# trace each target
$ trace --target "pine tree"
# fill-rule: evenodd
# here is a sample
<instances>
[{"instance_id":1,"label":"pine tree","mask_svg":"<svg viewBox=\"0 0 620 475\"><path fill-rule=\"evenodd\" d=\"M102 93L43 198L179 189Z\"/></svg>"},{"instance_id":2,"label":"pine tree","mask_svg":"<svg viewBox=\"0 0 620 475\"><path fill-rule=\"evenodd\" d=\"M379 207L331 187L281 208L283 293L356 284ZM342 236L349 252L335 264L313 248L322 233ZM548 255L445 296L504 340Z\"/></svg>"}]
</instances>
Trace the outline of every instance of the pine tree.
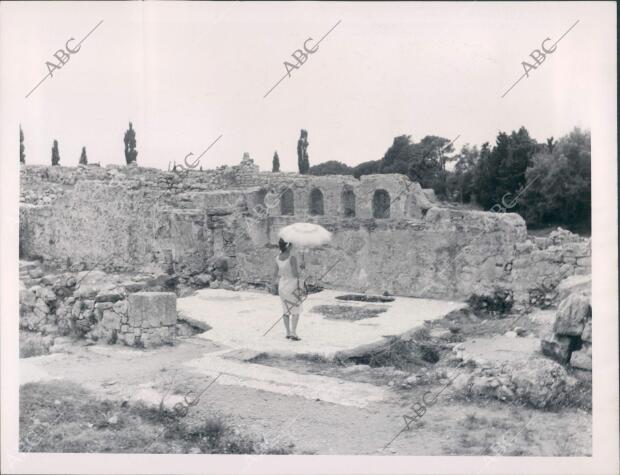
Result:
<instances>
[{"instance_id":1,"label":"pine tree","mask_svg":"<svg viewBox=\"0 0 620 475\"><path fill-rule=\"evenodd\" d=\"M79 164L86 165L88 164L86 152L86 150L84 146L82 149L81 155L79 160Z\"/></svg>"},{"instance_id":2,"label":"pine tree","mask_svg":"<svg viewBox=\"0 0 620 475\"><path fill-rule=\"evenodd\" d=\"M52 162L52 166L58 166L60 161L59 151L58 146L58 141L54 139L53 143L52 152L52 156L51 160Z\"/></svg>"},{"instance_id":3,"label":"pine tree","mask_svg":"<svg viewBox=\"0 0 620 475\"><path fill-rule=\"evenodd\" d=\"M136 149L136 135L131 122L129 122L129 129L125 133L124 138L126 163L129 164L137 162L137 158L138 152Z\"/></svg>"},{"instance_id":4,"label":"pine tree","mask_svg":"<svg viewBox=\"0 0 620 475\"><path fill-rule=\"evenodd\" d=\"M20 130L20 163L21 163L25 164L25 154L24 135L20 124L19 132Z\"/></svg>"},{"instance_id":5,"label":"pine tree","mask_svg":"<svg viewBox=\"0 0 620 475\"><path fill-rule=\"evenodd\" d=\"M277 151L275 151L274 154L272 162L272 172L279 172L280 170L280 164L279 157Z\"/></svg>"},{"instance_id":6,"label":"pine tree","mask_svg":"<svg viewBox=\"0 0 620 475\"><path fill-rule=\"evenodd\" d=\"M300 138L297 145L298 162L299 174L307 174L310 168L308 155L307 150L309 143L307 139L308 133L305 129L301 129Z\"/></svg>"}]
</instances>

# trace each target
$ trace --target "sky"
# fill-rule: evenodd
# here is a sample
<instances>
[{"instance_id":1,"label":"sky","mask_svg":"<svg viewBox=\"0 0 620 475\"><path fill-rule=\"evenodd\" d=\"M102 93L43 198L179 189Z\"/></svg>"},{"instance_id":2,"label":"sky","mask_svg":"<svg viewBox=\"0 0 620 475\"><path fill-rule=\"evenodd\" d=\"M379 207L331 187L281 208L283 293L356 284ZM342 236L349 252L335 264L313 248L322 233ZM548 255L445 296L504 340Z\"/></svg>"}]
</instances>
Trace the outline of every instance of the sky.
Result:
<instances>
[{"instance_id":1,"label":"sky","mask_svg":"<svg viewBox=\"0 0 620 475\"><path fill-rule=\"evenodd\" d=\"M612 3L488 3L308 3L70 2L8 2L0 7L3 79L19 107L21 124L24 131L27 164L50 164L52 140L58 139L62 165L75 166L85 145L90 163L124 164L123 136L130 120L134 123L139 165L166 169L172 160L180 164L189 152L197 156L220 137L199 163L206 168L238 164L246 151L263 170L270 170L273 153L278 152L283 172L297 170L296 146L301 128L308 130L310 165L334 159L352 165L381 158L396 136L406 134L416 141L430 134L457 140L454 145L493 143L498 132L515 130L524 125L538 141L567 134L573 127L589 128L592 120L593 85L604 70L615 70L615 56L597 54L606 38L614 37L613 22L607 20L616 11ZM547 48L578 21L551 53L504 97L500 97L524 72L522 61L535 62L528 56L548 37ZM25 97L48 72L46 61L58 63L53 54L68 43L71 48L99 24L63 66ZM309 39L309 48L335 26L301 66L291 55ZM288 77L285 61L299 65ZM284 78L265 98L267 91Z\"/></svg>"}]
</instances>

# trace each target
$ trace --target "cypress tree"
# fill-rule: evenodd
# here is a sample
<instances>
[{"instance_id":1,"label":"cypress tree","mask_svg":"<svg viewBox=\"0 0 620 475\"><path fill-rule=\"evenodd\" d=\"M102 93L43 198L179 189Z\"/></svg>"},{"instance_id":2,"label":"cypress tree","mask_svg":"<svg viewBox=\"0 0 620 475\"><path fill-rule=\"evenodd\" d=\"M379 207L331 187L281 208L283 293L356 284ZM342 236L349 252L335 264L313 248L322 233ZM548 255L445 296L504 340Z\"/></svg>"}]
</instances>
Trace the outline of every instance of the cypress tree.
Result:
<instances>
[{"instance_id":1,"label":"cypress tree","mask_svg":"<svg viewBox=\"0 0 620 475\"><path fill-rule=\"evenodd\" d=\"M126 163L129 164L137 162L137 158L138 152L136 149L136 135L131 122L129 122L129 129L125 133L124 138Z\"/></svg>"},{"instance_id":2,"label":"cypress tree","mask_svg":"<svg viewBox=\"0 0 620 475\"><path fill-rule=\"evenodd\" d=\"M275 151L274 154L272 162L272 172L279 172L280 170L280 164L279 157L277 151Z\"/></svg>"},{"instance_id":3,"label":"cypress tree","mask_svg":"<svg viewBox=\"0 0 620 475\"><path fill-rule=\"evenodd\" d=\"M88 161L87 160L86 150L84 146L82 149L81 155L79 160L79 164L86 165L87 165Z\"/></svg>"},{"instance_id":4,"label":"cypress tree","mask_svg":"<svg viewBox=\"0 0 620 475\"><path fill-rule=\"evenodd\" d=\"M58 141L54 139L53 143L52 152L51 162L52 160L52 166L58 166L60 161L59 151L58 146Z\"/></svg>"},{"instance_id":5,"label":"cypress tree","mask_svg":"<svg viewBox=\"0 0 620 475\"><path fill-rule=\"evenodd\" d=\"M307 174L310 168L308 155L307 150L309 143L307 139L308 133L305 129L301 129L300 137L298 141L297 148L298 162L299 174Z\"/></svg>"},{"instance_id":6,"label":"cypress tree","mask_svg":"<svg viewBox=\"0 0 620 475\"><path fill-rule=\"evenodd\" d=\"M19 130L20 134L20 163L26 164L25 163L25 154L24 135L20 124Z\"/></svg>"}]
</instances>

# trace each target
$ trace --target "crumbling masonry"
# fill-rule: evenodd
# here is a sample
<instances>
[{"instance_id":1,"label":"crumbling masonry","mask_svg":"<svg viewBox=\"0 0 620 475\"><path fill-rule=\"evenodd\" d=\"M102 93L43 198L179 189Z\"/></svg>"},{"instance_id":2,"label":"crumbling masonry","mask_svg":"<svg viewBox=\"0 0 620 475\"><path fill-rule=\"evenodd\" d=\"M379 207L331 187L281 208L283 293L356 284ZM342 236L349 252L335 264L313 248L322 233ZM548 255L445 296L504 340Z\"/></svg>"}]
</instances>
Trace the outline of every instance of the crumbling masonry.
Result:
<instances>
[{"instance_id":1,"label":"crumbling masonry","mask_svg":"<svg viewBox=\"0 0 620 475\"><path fill-rule=\"evenodd\" d=\"M499 287L509 289L517 305L532 299L552 299L554 286L566 276L590 273L590 241L560 230L548 238L529 238L523 220L519 215L460 210L437 203L431 190L425 190L402 175L367 175L358 180L350 176L313 176L284 173L260 172L251 159L245 158L239 166L179 173L129 166L95 166L61 167L21 166L20 253L25 258L38 258L59 269L96 267L111 272L139 272L157 269L175 278L180 284L245 286L258 285L270 279L279 228L299 220L319 223L334 233L333 242L304 256L307 275L320 276L328 264L338 263L322 280L322 286L354 291L460 300L475 294L488 293Z\"/></svg>"}]
</instances>

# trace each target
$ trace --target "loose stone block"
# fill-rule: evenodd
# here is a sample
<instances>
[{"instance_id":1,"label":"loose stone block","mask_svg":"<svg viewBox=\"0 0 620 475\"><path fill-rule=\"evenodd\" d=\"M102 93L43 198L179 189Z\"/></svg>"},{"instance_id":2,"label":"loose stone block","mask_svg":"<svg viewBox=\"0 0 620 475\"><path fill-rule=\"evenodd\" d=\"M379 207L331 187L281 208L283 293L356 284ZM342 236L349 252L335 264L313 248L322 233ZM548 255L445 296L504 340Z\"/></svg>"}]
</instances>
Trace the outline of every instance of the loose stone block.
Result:
<instances>
[{"instance_id":1,"label":"loose stone block","mask_svg":"<svg viewBox=\"0 0 620 475\"><path fill-rule=\"evenodd\" d=\"M570 295L560 303L556 316L556 320L554 326L554 333L560 335L577 336L581 336L587 319L591 318L592 312L588 296L576 293Z\"/></svg>"},{"instance_id":2,"label":"loose stone block","mask_svg":"<svg viewBox=\"0 0 620 475\"><path fill-rule=\"evenodd\" d=\"M577 265L585 267L591 267L591 257L584 257L582 258L578 258L577 261Z\"/></svg>"},{"instance_id":3,"label":"loose stone block","mask_svg":"<svg viewBox=\"0 0 620 475\"><path fill-rule=\"evenodd\" d=\"M581 369L592 370L592 350L591 345L584 344L581 350L573 352L570 360L571 366Z\"/></svg>"},{"instance_id":4,"label":"loose stone block","mask_svg":"<svg viewBox=\"0 0 620 475\"><path fill-rule=\"evenodd\" d=\"M24 304L24 305L32 307L36 304L36 295L30 290L26 289L22 289L21 291L20 289L20 303Z\"/></svg>"},{"instance_id":5,"label":"loose stone block","mask_svg":"<svg viewBox=\"0 0 620 475\"><path fill-rule=\"evenodd\" d=\"M33 311L36 318L35 320L40 321L46 318L48 314L40 310L39 308L35 307Z\"/></svg>"},{"instance_id":6,"label":"loose stone block","mask_svg":"<svg viewBox=\"0 0 620 475\"><path fill-rule=\"evenodd\" d=\"M176 306L176 294L169 292L140 292L129 295L128 300L129 304L128 315L128 324L133 327L152 328L157 328L176 324L177 317Z\"/></svg>"},{"instance_id":7,"label":"loose stone block","mask_svg":"<svg viewBox=\"0 0 620 475\"><path fill-rule=\"evenodd\" d=\"M553 335L546 338L541 341L541 350L543 354L563 364L565 364L569 362L571 356L571 352L570 348L571 344L571 339L568 337Z\"/></svg>"},{"instance_id":8,"label":"loose stone block","mask_svg":"<svg viewBox=\"0 0 620 475\"><path fill-rule=\"evenodd\" d=\"M120 316L114 312L109 310L104 310L103 315L102 324L105 329L111 330L115 329L120 330L121 324Z\"/></svg>"},{"instance_id":9,"label":"loose stone block","mask_svg":"<svg viewBox=\"0 0 620 475\"><path fill-rule=\"evenodd\" d=\"M43 314L48 314L50 310L48 306L43 300L37 298L35 306L35 310L39 311Z\"/></svg>"},{"instance_id":10,"label":"loose stone block","mask_svg":"<svg viewBox=\"0 0 620 475\"><path fill-rule=\"evenodd\" d=\"M44 288L41 293L40 298L46 302L47 303L54 302L57 298L56 294L49 288Z\"/></svg>"},{"instance_id":11,"label":"loose stone block","mask_svg":"<svg viewBox=\"0 0 620 475\"><path fill-rule=\"evenodd\" d=\"M592 343L592 320L588 320L585 325L584 329L582 333L581 338L584 342Z\"/></svg>"},{"instance_id":12,"label":"loose stone block","mask_svg":"<svg viewBox=\"0 0 620 475\"><path fill-rule=\"evenodd\" d=\"M587 293L591 291L591 275L574 275L568 277L561 281L557 287L558 293L559 293L558 297L561 301L573 293Z\"/></svg>"},{"instance_id":13,"label":"loose stone block","mask_svg":"<svg viewBox=\"0 0 620 475\"><path fill-rule=\"evenodd\" d=\"M95 299L96 302L115 302L121 300L123 297L121 289L114 289L112 290L103 290L98 293Z\"/></svg>"}]
</instances>

